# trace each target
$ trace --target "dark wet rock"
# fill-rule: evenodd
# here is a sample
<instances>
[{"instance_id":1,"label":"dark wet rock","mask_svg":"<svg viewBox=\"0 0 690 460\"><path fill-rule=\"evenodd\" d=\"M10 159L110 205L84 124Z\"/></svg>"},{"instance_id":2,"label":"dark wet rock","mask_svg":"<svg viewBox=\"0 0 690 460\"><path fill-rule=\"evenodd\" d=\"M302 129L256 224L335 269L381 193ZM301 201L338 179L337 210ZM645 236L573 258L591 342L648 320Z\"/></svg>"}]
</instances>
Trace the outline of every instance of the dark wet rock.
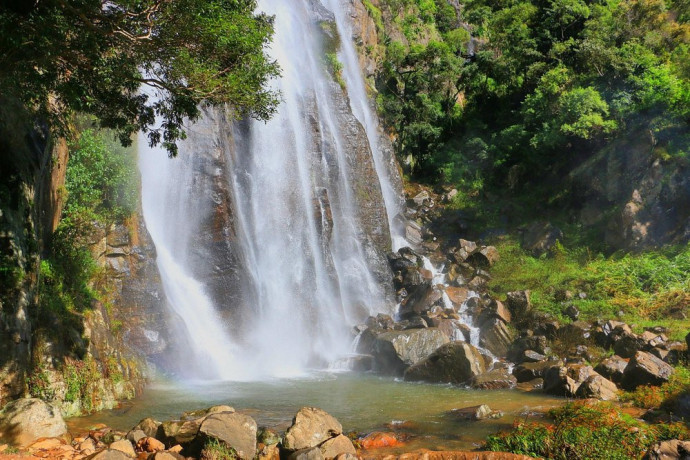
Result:
<instances>
[{"instance_id":1,"label":"dark wet rock","mask_svg":"<svg viewBox=\"0 0 690 460\"><path fill-rule=\"evenodd\" d=\"M257 450L256 440L257 436L257 426L255 421L251 417L242 414L225 412L210 415L205 418L201 424L198 432L203 441L214 439L234 449L239 459L250 460L255 457Z\"/></svg>"},{"instance_id":2,"label":"dark wet rock","mask_svg":"<svg viewBox=\"0 0 690 460\"><path fill-rule=\"evenodd\" d=\"M580 386L591 376L596 374L591 366L580 364L569 364L562 367L550 367L544 374L544 392L558 396L575 397Z\"/></svg>"},{"instance_id":3,"label":"dark wet rock","mask_svg":"<svg viewBox=\"0 0 690 460\"><path fill-rule=\"evenodd\" d=\"M665 334L661 333L656 333L652 331L644 331L640 336L640 338L645 344L648 350L649 349L661 346L668 342L668 338Z\"/></svg>"},{"instance_id":4,"label":"dark wet rock","mask_svg":"<svg viewBox=\"0 0 690 460\"><path fill-rule=\"evenodd\" d=\"M440 347L424 360L408 368L404 375L405 380L416 381L422 381L438 383L464 383L486 371L486 364L484 358L478 350L470 344L461 342L451 342Z\"/></svg>"},{"instance_id":5,"label":"dark wet rock","mask_svg":"<svg viewBox=\"0 0 690 460\"><path fill-rule=\"evenodd\" d=\"M388 374L402 375L406 368L421 361L427 357L442 345L448 343L449 339L443 332L436 328L428 328L424 329L413 329L402 331L385 332L377 336L374 345L373 355L375 360L375 367L377 371Z\"/></svg>"},{"instance_id":6,"label":"dark wet rock","mask_svg":"<svg viewBox=\"0 0 690 460\"><path fill-rule=\"evenodd\" d=\"M535 222L528 227L523 235L522 243L522 247L537 257L552 251L558 241L563 241L563 234L561 230L548 222Z\"/></svg>"},{"instance_id":7,"label":"dark wet rock","mask_svg":"<svg viewBox=\"0 0 690 460\"><path fill-rule=\"evenodd\" d=\"M622 383L624 371L629 362L619 356L615 355L605 359L595 367L595 371L606 378L617 384Z\"/></svg>"},{"instance_id":8,"label":"dark wet rock","mask_svg":"<svg viewBox=\"0 0 690 460\"><path fill-rule=\"evenodd\" d=\"M501 319L493 319L484 323L480 329L480 345L488 350L496 356L502 357L506 356L509 347L513 340L513 333Z\"/></svg>"},{"instance_id":9,"label":"dark wet rock","mask_svg":"<svg viewBox=\"0 0 690 460\"><path fill-rule=\"evenodd\" d=\"M319 408L305 407L298 411L291 425L286 432L283 441L283 447L288 450L295 451L316 447L328 440L342 434L342 425L332 416Z\"/></svg>"},{"instance_id":10,"label":"dark wet rock","mask_svg":"<svg viewBox=\"0 0 690 460\"><path fill-rule=\"evenodd\" d=\"M579 309L574 305L570 304L572 305L568 305L563 311L563 314L567 317L571 319L572 321L576 321L579 317L580 313Z\"/></svg>"},{"instance_id":11,"label":"dark wet rock","mask_svg":"<svg viewBox=\"0 0 690 460\"><path fill-rule=\"evenodd\" d=\"M452 304L458 308L469 298L469 289L465 288L449 286L445 288L445 292L450 300Z\"/></svg>"},{"instance_id":12,"label":"dark wet rock","mask_svg":"<svg viewBox=\"0 0 690 460\"><path fill-rule=\"evenodd\" d=\"M527 392L538 390L543 390L544 382L543 378L537 378L532 380L520 383L515 387L519 390Z\"/></svg>"},{"instance_id":13,"label":"dark wet rock","mask_svg":"<svg viewBox=\"0 0 690 460\"><path fill-rule=\"evenodd\" d=\"M527 312L531 310L530 291L526 290L509 292L508 291L506 302L507 306L511 313L513 317L517 319L523 317Z\"/></svg>"},{"instance_id":14,"label":"dark wet rock","mask_svg":"<svg viewBox=\"0 0 690 460\"><path fill-rule=\"evenodd\" d=\"M614 383L600 375L595 374L590 376L581 384L577 390L576 395L579 398L594 398L606 401L613 401L618 399L618 389Z\"/></svg>"},{"instance_id":15,"label":"dark wet rock","mask_svg":"<svg viewBox=\"0 0 690 460\"><path fill-rule=\"evenodd\" d=\"M53 406L46 402L36 398L25 398L12 401L5 405L0 413L0 437L14 445L21 446L27 446L39 438L48 437L60 437L67 434L67 427L59 411Z\"/></svg>"},{"instance_id":16,"label":"dark wet rock","mask_svg":"<svg viewBox=\"0 0 690 460\"><path fill-rule=\"evenodd\" d=\"M506 323L510 323L512 319L512 315L505 305L501 302L496 300L492 300L484 309L479 316L476 321L480 326L489 321L494 319L498 319Z\"/></svg>"},{"instance_id":17,"label":"dark wet rock","mask_svg":"<svg viewBox=\"0 0 690 460\"><path fill-rule=\"evenodd\" d=\"M513 373L519 383L532 381L537 378L543 378L547 370L552 367L563 367L563 362L559 360L545 360L535 363L523 363L515 367Z\"/></svg>"},{"instance_id":18,"label":"dark wet rock","mask_svg":"<svg viewBox=\"0 0 690 460\"><path fill-rule=\"evenodd\" d=\"M496 411L492 411L489 405L483 404L481 405L457 409L453 409L447 413L450 417L456 420L467 420L476 421L491 418L499 418L503 416L503 413Z\"/></svg>"},{"instance_id":19,"label":"dark wet rock","mask_svg":"<svg viewBox=\"0 0 690 460\"><path fill-rule=\"evenodd\" d=\"M155 438L157 434L159 426L162 424L149 417L142 420L132 429L135 430L140 430L145 433L147 437Z\"/></svg>"},{"instance_id":20,"label":"dark wet rock","mask_svg":"<svg viewBox=\"0 0 690 460\"><path fill-rule=\"evenodd\" d=\"M525 361L525 352L530 351L545 355L548 349L547 345L548 343L546 336L540 335L529 335L527 336L523 336L512 342L508 351L507 356L509 360L519 363Z\"/></svg>"},{"instance_id":21,"label":"dark wet rock","mask_svg":"<svg viewBox=\"0 0 690 460\"><path fill-rule=\"evenodd\" d=\"M371 316L366 320L366 326L370 328L384 330L393 329L394 323L394 319L389 315L383 314L379 314L375 317Z\"/></svg>"},{"instance_id":22,"label":"dark wet rock","mask_svg":"<svg viewBox=\"0 0 690 460\"><path fill-rule=\"evenodd\" d=\"M632 333L626 333L622 335L614 342L613 347L615 353L623 358L632 358L638 351L645 350L646 344L644 339Z\"/></svg>"},{"instance_id":23,"label":"dark wet rock","mask_svg":"<svg viewBox=\"0 0 690 460\"><path fill-rule=\"evenodd\" d=\"M414 329L427 328L428 324L422 317L416 316L404 321L398 322L398 328L403 330Z\"/></svg>"},{"instance_id":24,"label":"dark wet rock","mask_svg":"<svg viewBox=\"0 0 690 460\"><path fill-rule=\"evenodd\" d=\"M418 316L429 310L435 305L442 305L442 291L435 287L429 284L425 284L414 290L401 304L399 313L402 318L408 318L412 316Z\"/></svg>"},{"instance_id":25,"label":"dark wet rock","mask_svg":"<svg viewBox=\"0 0 690 460\"><path fill-rule=\"evenodd\" d=\"M517 381L516 377L508 372L508 369L495 369L472 378L470 385L473 388L483 390L509 389L513 388L517 385Z\"/></svg>"},{"instance_id":26,"label":"dark wet rock","mask_svg":"<svg viewBox=\"0 0 690 460\"><path fill-rule=\"evenodd\" d=\"M622 383L622 387L628 390L634 390L637 386L644 385L660 385L668 381L670 377L674 372L673 367L647 352L638 351L630 360L624 371Z\"/></svg>"}]
</instances>

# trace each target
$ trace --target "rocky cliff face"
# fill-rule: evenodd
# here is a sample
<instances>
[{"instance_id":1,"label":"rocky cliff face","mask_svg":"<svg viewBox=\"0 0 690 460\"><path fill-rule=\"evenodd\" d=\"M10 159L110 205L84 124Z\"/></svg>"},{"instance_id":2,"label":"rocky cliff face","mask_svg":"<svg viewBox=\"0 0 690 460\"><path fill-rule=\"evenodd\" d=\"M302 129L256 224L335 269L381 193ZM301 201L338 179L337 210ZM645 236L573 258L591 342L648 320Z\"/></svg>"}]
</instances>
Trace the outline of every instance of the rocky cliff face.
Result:
<instances>
[{"instance_id":1,"label":"rocky cliff face","mask_svg":"<svg viewBox=\"0 0 690 460\"><path fill-rule=\"evenodd\" d=\"M608 245L614 249L637 250L669 244L687 242L690 238L690 179L687 165L681 161L663 158L663 152L659 151L649 133L641 132L613 144L599 155L582 165L571 173L575 195L583 204L579 217L584 226L598 226L604 229L604 237Z\"/></svg>"},{"instance_id":2,"label":"rocky cliff face","mask_svg":"<svg viewBox=\"0 0 690 460\"><path fill-rule=\"evenodd\" d=\"M58 225L65 197L64 180L69 151L65 140L53 141L45 129L30 122L11 101L3 101L0 116L0 405L30 392L59 403L66 414L113 407L118 399L133 396L144 381L144 354L157 360L169 343L167 318L163 316L163 299L155 263L155 251L146 232L138 218L106 228L94 228L89 245L100 269L98 279L93 280L94 288L103 293L103 302L95 302L84 312L69 311L60 313L47 307L39 292L40 266L53 233Z\"/></svg>"}]
</instances>

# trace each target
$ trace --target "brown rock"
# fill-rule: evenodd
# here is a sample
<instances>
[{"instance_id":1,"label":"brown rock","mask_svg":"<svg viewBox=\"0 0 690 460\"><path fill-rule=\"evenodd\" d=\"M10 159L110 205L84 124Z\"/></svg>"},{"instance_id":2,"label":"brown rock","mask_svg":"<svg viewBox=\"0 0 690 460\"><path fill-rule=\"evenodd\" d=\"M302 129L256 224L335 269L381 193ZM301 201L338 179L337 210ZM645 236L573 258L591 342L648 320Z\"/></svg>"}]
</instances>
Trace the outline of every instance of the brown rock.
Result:
<instances>
[{"instance_id":1,"label":"brown rock","mask_svg":"<svg viewBox=\"0 0 690 460\"><path fill-rule=\"evenodd\" d=\"M362 448L368 450L399 446L403 443L396 437L395 433L375 432L366 436L360 440L360 444Z\"/></svg>"},{"instance_id":2,"label":"brown rock","mask_svg":"<svg viewBox=\"0 0 690 460\"><path fill-rule=\"evenodd\" d=\"M468 298L469 294L469 290L466 288L449 286L445 288L445 292L448 296L451 301L456 307L460 307Z\"/></svg>"},{"instance_id":3,"label":"brown rock","mask_svg":"<svg viewBox=\"0 0 690 460\"><path fill-rule=\"evenodd\" d=\"M629 362L624 371L622 383L622 387L628 390L632 390L641 385L660 385L668 381L670 377L674 372L674 368L648 352L638 351Z\"/></svg>"},{"instance_id":4,"label":"brown rock","mask_svg":"<svg viewBox=\"0 0 690 460\"><path fill-rule=\"evenodd\" d=\"M476 376L471 380L470 385L473 388L483 390L510 389L513 388L517 385L517 380L515 376L510 374L507 369L496 369Z\"/></svg>"},{"instance_id":5,"label":"brown rock","mask_svg":"<svg viewBox=\"0 0 690 460\"><path fill-rule=\"evenodd\" d=\"M467 343L461 342L452 342L441 346L427 358L407 369L404 374L405 380L444 383L463 383L485 372L486 366L484 359L479 350Z\"/></svg>"},{"instance_id":6,"label":"brown rock","mask_svg":"<svg viewBox=\"0 0 690 460\"><path fill-rule=\"evenodd\" d=\"M320 447L322 453L325 459L333 458L341 454L356 454L355 448L351 440L347 437L341 434L324 442Z\"/></svg>"},{"instance_id":7,"label":"brown rock","mask_svg":"<svg viewBox=\"0 0 690 460\"><path fill-rule=\"evenodd\" d=\"M239 458L246 460L250 460L255 457L257 449L257 426L255 421L251 417L242 414L227 412L222 412L210 415L204 419L199 429L199 435L206 439L217 439L235 450Z\"/></svg>"},{"instance_id":8,"label":"brown rock","mask_svg":"<svg viewBox=\"0 0 690 460\"><path fill-rule=\"evenodd\" d=\"M295 451L319 446L321 444L329 439L342 434L342 425L332 416L319 408L305 407L298 411L291 425L286 432L283 441L283 446L285 449Z\"/></svg>"},{"instance_id":9,"label":"brown rock","mask_svg":"<svg viewBox=\"0 0 690 460\"><path fill-rule=\"evenodd\" d=\"M150 452L148 453L166 450L164 444L160 441L152 437L147 437L139 440L137 444L137 448L139 451Z\"/></svg>"},{"instance_id":10,"label":"brown rock","mask_svg":"<svg viewBox=\"0 0 690 460\"><path fill-rule=\"evenodd\" d=\"M585 380L579 387L576 393L577 398L594 398L606 401L613 401L618 400L618 389L614 383L600 375L592 375Z\"/></svg>"},{"instance_id":11,"label":"brown rock","mask_svg":"<svg viewBox=\"0 0 690 460\"><path fill-rule=\"evenodd\" d=\"M18 446L26 446L40 438L61 437L67 435L67 427L59 411L51 405L37 398L25 398L12 401L4 406L0 414L0 436L11 443Z\"/></svg>"},{"instance_id":12,"label":"brown rock","mask_svg":"<svg viewBox=\"0 0 690 460\"><path fill-rule=\"evenodd\" d=\"M123 439L112 443L108 449L121 451L130 457L136 457L136 453L132 444L129 440Z\"/></svg>"},{"instance_id":13,"label":"brown rock","mask_svg":"<svg viewBox=\"0 0 690 460\"><path fill-rule=\"evenodd\" d=\"M653 445L645 455L644 460L685 460L690 459L690 441L671 440L669 441L664 441Z\"/></svg>"}]
</instances>

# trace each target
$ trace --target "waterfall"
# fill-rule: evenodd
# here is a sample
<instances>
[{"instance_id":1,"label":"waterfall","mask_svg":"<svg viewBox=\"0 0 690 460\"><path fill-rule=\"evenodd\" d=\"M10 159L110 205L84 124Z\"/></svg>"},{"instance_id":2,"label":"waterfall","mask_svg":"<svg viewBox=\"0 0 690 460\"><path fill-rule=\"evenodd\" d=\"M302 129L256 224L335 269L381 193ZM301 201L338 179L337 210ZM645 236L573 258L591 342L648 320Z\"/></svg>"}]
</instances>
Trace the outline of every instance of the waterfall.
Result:
<instances>
[{"instance_id":1,"label":"waterfall","mask_svg":"<svg viewBox=\"0 0 690 460\"><path fill-rule=\"evenodd\" d=\"M169 304L184 325L190 350L179 359L191 367L200 361L211 378L243 380L300 375L312 368L322 368L350 352L351 327L372 314L394 311L391 277L384 253L390 248L394 217L401 211L401 199L387 171L391 161L378 145L379 126L371 110L349 35L343 35L340 57L346 61L344 76L347 94L328 71L323 45L328 33L323 22L335 22L342 35L349 29L339 6L332 2L324 6L299 0L259 0L259 9L275 16L275 38L267 51L282 67L282 77L272 83L284 97L276 116L267 123L250 120L231 122L226 109L204 109L202 119L188 127L188 139L179 145L179 157L169 161L160 150L141 148L140 161L144 216L158 252L158 263Z\"/></svg>"}]
</instances>

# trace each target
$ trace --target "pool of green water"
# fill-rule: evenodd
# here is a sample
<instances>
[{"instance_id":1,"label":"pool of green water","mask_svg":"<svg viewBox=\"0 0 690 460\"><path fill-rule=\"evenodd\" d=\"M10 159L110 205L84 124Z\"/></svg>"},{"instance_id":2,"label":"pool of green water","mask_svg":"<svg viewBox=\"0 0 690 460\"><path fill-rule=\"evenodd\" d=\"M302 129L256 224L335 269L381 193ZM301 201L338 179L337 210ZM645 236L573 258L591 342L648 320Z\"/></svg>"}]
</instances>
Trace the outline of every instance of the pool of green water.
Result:
<instances>
[{"instance_id":1,"label":"pool of green water","mask_svg":"<svg viewBox=\"0 0 690 460\"><path fill-rule=\"evenodd\" d=\"M182 412L222 404L231 405L239 412L252 416L258 424L280 431L287 429L296 412L303 406L319 407L337 418L341 423L345 432L397 431L408 440L402 450L424 448L435 450L464 450L477 448L487 435L511 427L516 419L538 420L547 409L563 404L565 400L534 392L528 393L516 390L479 391L455 386L404 382L393 378L349 373L317 373L305 378L256 382L223 382L183 383L160 380L153 382L139 398L125 402L119 408L69 420L70 427L77 432L100 422L119 430L128 430L145 417L152 417L161 421L178 418ZM448 411L486 403L494 410L502 411L505 415L498 419L475 421L456 420Z\"/></svg>"}]
</instances>

